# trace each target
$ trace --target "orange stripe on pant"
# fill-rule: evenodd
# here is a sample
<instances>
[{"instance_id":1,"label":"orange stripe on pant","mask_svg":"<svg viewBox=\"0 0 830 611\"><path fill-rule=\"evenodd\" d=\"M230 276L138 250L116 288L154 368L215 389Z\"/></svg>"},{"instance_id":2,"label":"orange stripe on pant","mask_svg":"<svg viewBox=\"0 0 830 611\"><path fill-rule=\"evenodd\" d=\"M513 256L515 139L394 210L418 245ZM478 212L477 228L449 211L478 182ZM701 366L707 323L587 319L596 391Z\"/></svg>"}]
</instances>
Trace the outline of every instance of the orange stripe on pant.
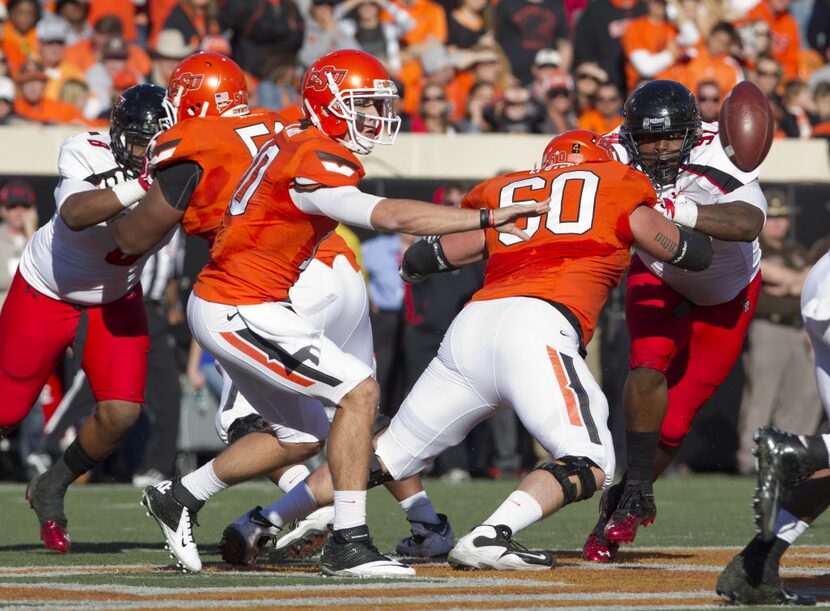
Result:
<instances>
[{"instance_id":1,"label":"orange stripe on pant","mask_svg":"<svg viewBox=\"0 0 830 611\"><path fill-rule=\"evenodd\" d=\"M249 344L232 332L221 332L220 336L233 346L254 360L254 361L263 365L278 375L304 387L312 386L314 382L289 372L279 365L268 359L267 355L263 354L260 350Z\"/></svg>"},{"instance_id":2,"label":"orange stripe on pant","mask_svg":"<svg viewBox=\"0 0 830 611\"><path fill-rule=\"evenodd\" d=\"M576 426L583 426L582 422L579 416L574 390L569 386L569 382L560 359L559 353L551 347L547 346L548 355L550 360L558 383L561 388L569 418L570 424Z\"/></svg>"}]
</instances>

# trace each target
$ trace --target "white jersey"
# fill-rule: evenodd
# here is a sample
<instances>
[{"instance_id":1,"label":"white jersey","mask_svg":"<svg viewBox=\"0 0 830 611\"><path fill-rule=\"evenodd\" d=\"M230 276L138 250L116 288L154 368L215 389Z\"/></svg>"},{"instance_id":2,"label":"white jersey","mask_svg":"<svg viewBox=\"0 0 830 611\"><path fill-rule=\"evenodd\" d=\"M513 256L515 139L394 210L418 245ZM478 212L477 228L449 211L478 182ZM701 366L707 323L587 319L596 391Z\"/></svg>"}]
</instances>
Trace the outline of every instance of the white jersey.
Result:
<instances>
[{"instance_id":1,"label":"white jersey","mask_svg":"<svg viewBox=\"0 0 830 611\"><path fill-rule=\"evenodd\" d=\"M127 293L139 282L142 269L149 256L168 241L164 239L153 251L137 257L124 255L116 246L105 221L82 231L71 231L57 213L67 197L75 193L113 186L128 179L117 164L110 147L110 136L106 133L86 132L66 139L61 148L58 163L59 181L55 191L56 211L50 221L36 232L23 254L19 268L22 275L32 287L51 298L82 305L98 305L115 301Z\"/></svg>"},{"instance_id":2,"label":"white jersey","mask_svg":"<svg viewBox=\"0 0 830 611\"><path fill-rule=\"evenodd\" d=\"M680 196L687 201L701 206L740 201L756 206L766 214L766 200L760 187L757 170L750 172L742 172L729 160L720 142L717 124L703 122L703 135L692 149L688 161L682 165L674 186L664 187L657 191L658 199L665 197L673 200ZM693 303L704 306L720 304L731 300L753 279L760 269L761 249L757 238L752 242L725 241L713 239L714 258L710 267L702 271L689 271L661 262L642 252L638 252L638 256L654 274ZM621 162L634 165L621 141L618 128L606 136L612 142Z\"/></svg>"}]
</instances>

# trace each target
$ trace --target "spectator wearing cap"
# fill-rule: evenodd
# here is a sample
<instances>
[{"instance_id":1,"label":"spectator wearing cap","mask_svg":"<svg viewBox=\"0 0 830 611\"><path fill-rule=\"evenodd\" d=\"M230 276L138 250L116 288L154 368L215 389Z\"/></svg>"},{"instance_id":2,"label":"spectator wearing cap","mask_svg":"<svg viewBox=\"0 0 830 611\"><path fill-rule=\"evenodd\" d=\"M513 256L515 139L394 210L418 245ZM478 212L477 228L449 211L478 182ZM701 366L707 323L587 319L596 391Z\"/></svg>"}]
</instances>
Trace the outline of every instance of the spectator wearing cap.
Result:
<instances>
[{"instance_id":1,"label":"spectator wearing cap","mask_svg":"<svg viewBox=\"0 0 830 611\"><path fill-rule=\"evenodd\" d=\"M125 40L123 36L123 26L120 19L112 14L100 18L95 23L93 35L70 46L65 51L64 60L76 66L81 70L85 72L95 64L101 61L104 47L107 41L114 38ZM149 75L152 67L152 61L146 51L138 45L128 42L126 46L128 55L127 60L128 67L142 75Z\"/></svg>"},{"instance_id":2,"label":"spectator wearing cap","mask_svg":"<svg viewBox=\"0 0 830 611\"><path fill-rule=\"evenodd\" d=\"M16 113L14 109L14 105L16 94L14 82L9 77L0 77L0 125L11 125L25 123L25 120Z\"/></svg>"},{"instance_id":3,"label":"spectator wearing cap","mask_svg":"<svg viewBox=\"0 0 830 611\"><path fill-rule=\"evenodd\" d=\"M39 59L39 50L36 33L35 26L41 15L40 6L36 0L9 0L7 5L9 17L2 29L2 48L13 74L27 61Z\"/></svg>"},{"instance_id":4,"label":"spectator wearing cap","mask_svg":"<svg viewBox=\"0 0 830 611\"><path fill-rule=\"evenodd\" d=\"M47 124L82 124L86 122L80 111L71 105L59 100L53 100L45 98L45 93L48 77L42 64L35 62L27 62L20 68L16 79L20 94L15 98L14 109L17 114L29 121Z\"/></svg>"},{"instance_id":5,"label":"spectator wearing cap","mask_svg":"<svg viewBox=\"0 0 830 611\"><path fill-rule=\"evenodd\" d=\"M800 313L801 286L810 268L807 249L790 238L790 218L795 211L790 204L787 192L780 188L766 188L765 193L768 205L766 222L759 237L762 249L761 270L763 281L755 315L747 335L748 347L744 360L746 380L740 409L738 429L739 435L738 468L742 473L754 472L753 435L759 426L772 425L800 434L815 434L821 418L822 409L818 398L809 348Z\"/></svg>"},{"instance_id":6,"label":"spectator wearing cap","mask_svg":"<svg viewBox=\"0 0 830 611\"><path fill-rule=\"evenodd\" d=\"M362 50L374 56L382 62L390 74L395 75L400 71L402 65L400 45L400 38L415 27L415 21L404 9L388 0L345 0L334 7L334 15L341 29L355 38Z\"/></svg>"},{"instance_id":7,"label":"spectator wearing cap","mask_svg":"<svg viewBox=\"0 0 830 611\"><path fill-rule=\"evenodd\" d=\"M336 0L312 0L305 23L305 35L303 44L298 53L298 59L301 66L306 68L323 55L341 49L360 49L359 45L355 38L337 20L335 16L334 7Z\"/></svg>"},{"instance_id":8,"label":"spectator wearing cap","mask_svg":"<svg viewBox=\"0 0 830 611\"><path fill-rule=\"evenodd\" d=\"M556 49L539 49L535 56L533 65L531 69L532 80L528 87L532 97L542 106L545 102L548 91L553 88L572 90L572 82L568 73L562 69L562 56Z\"/></svg>"},{"instance_id":9,"label":"spectator wearing cap","mask_svg":"<svg viewBox=\"0 0 830 611\"><path fill-rule=\"evenodd\" d=\"M626 88L625 73L625 57L621 41L622 37L631 21L645 14L645 5L638 0L591 0L575 26L574 39L574 65L590 63L602 69L607 75L606 80L612 80L622 91Z\"/></svg>"},{"instance_id":10,"label":"spectator wearing cap","mask_svg":"<svg viewBox=\"0 0 830 611\"><path fill-rule=\"evenodd\" d=\"M88 20L89 8L89 3L85 0L58 0L55 7L55 15L67 23L69 27L66 45L70 46L93 35L94 31Z\"/></svg>"},{"instance_id":11,"label":"spectator wearing cap","mask_svg":"<svg viewBox=\"0 0 830 611\"><path fill-rule=\"evenodd\" d=\"M163 24L163 30L171 29L179 31L188 45L192 45L203 50L210 50L230 55L231 51L229 43L221 35L221 30L218 19L219 8L217 0L181 0L172 9Z\"/></svg>"},{"instance_id":12,"label":"spectator wearing cap","mask_svg":"<svg viewBox=\"0 0 830 611\"><path fill-rule=\"evenodd\" d=\"M622 123L623 97L615 84L611 82L600 85L594 100L595 107L586 109L577 119L577 128L593 131L600 134L605 134L613 130Z\"/></svg>"},{"instance_id":13,"label":"spectator wearing cap","mask_svg":"<svg viewBox=\"0 0 830 611\"><path fill-rule=\"evenodd\" d=\"M151 81L160 86L167 88L172 72L181 60L196 52L197 48L193 45L187 44L181 32L174 29L168 29L160 32L156 40L155 48L150 52L153 59L153 68L151 74Z\"/></svg>"},{"instance_id":14,"label":"spectator wearing cap","mask_svg":"<svg viewBox=\"0 0 830 611\"><path fill-rule=\"evenodd\" d=\"M37 37L40 48L41 60L48 79L49 78L44 96L49 99L60 99L60 92L65 82L72 80L85 81L84 73L76 67L63 60L70 26L64 21L59 19L42 19L36 27Z\"/></svg>"},{"instance_id":15,"label":"spectator wearing cap","mask_svg":"<svg viewBox=\"0 0 830 611\"><path fill-rule=\"evenodd\" d=\"M0 227L0 309L5 300L21 256L26 245L31 238L38 226L38 218L35 191L29 182L19 179L14 179L5 183L0 189L0 219L2 223Z\"/></svg>"},{"instance_id":16,"label":"spectator wearing cap","mask_svg":"<svg viewBox=\"0 0 830 611\"><path fill-rule=\"evenodd\" d=\"M122 90L145 81L142 75L128 65L129 53L129 45L123 38L113 37L106 40L101 53L101 60L89 68L84 75L90 87L91 100L84 112L85 116L90 119L99 118L108 118L115 89ZM115 88L114 83L115 79L119 79L119 86Z\"/></svg>"}]
</instances>

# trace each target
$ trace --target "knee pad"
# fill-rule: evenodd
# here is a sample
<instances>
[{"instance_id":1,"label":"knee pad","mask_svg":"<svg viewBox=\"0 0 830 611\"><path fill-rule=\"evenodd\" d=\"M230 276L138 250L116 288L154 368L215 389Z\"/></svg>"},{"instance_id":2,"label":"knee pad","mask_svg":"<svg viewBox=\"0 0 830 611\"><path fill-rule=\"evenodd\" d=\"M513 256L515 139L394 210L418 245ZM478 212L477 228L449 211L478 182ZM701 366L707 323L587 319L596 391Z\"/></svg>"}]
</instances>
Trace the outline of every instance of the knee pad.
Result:
<instances>
[{"instance_id":1,"label":"knee pad","mask_svg":"<svg viewBox=\"0 0 830 611\"><path fill-rule=\"evenodd\" d=\"M593 467L600 468L593 461L585 457L563 456L556 461L542 464L537 469L547 471L557 480L563 489L564 499L563 507L575 501L585 500L591 498L597 489L597 483L591 470ZM577 487L568 478L574 475L578 476L581 490L577 494Z\"/></svg>"},{"instance_id":2,"label":"knee pad","mask_svg":"<svg viewBox=\"0 0 830 611\"><path fill-rule=\"evenodd\" d=\"M270 428L268 423L258 414L252 413L242 418L238 418L231 423L227 430L227 444L230 445L247 434L254 432L258 432Z\"/></svg>"},{"instance_id":3,"label":"knee pad","mask_svg":"<svg viewBox=\"0 0 830 611\"><path fill-rule=\"evenodd\" d=\"M367 486L369 489L393 480L391 474L385 472L382 468L379 460L376 454L372 452L370 460L370 468Z\"/></svg>"}]
</instances>

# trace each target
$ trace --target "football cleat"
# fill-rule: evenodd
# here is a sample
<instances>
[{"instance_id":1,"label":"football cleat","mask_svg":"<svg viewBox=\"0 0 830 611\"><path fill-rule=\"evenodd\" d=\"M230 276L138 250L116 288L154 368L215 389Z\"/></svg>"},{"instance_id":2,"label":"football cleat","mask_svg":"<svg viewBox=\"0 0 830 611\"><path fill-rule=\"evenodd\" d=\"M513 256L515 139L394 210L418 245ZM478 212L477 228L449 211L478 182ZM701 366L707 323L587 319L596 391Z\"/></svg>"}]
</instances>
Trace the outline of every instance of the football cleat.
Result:
<instances>
[{"instance_id":1,"label":"football cleat","mask_svg":"<svg viewBox=\"0 0 830 611\"><path fill-rule=\"evenodd\" d=\"M47 548L62 553L67 553L71 546L71 541L66 528L67 522L63 508L63 495L57 491L50 491L44 484L43 475L38 475L28 485L25 492L25 498L36 514L40 523L40 537Z\"/></svg>"},{"instance_id":2,"label":"football cleat","mask_svg":"<svg viewBox=\"0 0 830 611\"><path fill-rule=\"evenodd\" d=\"M603 492L599 505L599 516L598 520L583 546L582 556L584 560L591 562L606 563L613 561L619 548L619 544L610 542L605 538L604 531L606 525L618 502L624 487L624 483L620 482L611 486Z\"/></svg>"},{"instance_id":3,"label":"football cleat","mask_svg":"<svg viewBox=\"0 0 830 611\"><path fill-rule=\"evenodd\" d=\"M273 552L272 558L276 563L290 559L295 560L308 559L319 555L329 536L329 525L333 523L334 517L334 508L332 504L317 509L305 518L296 522L289 532L277 540Z\"/></svg>"},{"instance_id":4,"label":"football cleat","mask_svg":"<svg viewBox=\"0 0 830 611\"><path fill-rule=\"evenodd\" d=\"M716 593L720 596L729 604L752 605L790 605L811 606L817 604L814 597L793 592L787 588L778 575L777 571L771 570L764 570L764 558L737 554L730 562L721 573L716 583Z\"/></svg>"},{"instance_id":5,"label":"football cleat","mask_svg":"<svg viewBox=\"0 0 830 611\"><path fill-rule=\"evenodd\" d=\"M262 508L258 506L249 511L224 529L219 546L219 550L223 559L230 564L240 566L254 566L257 557L264 546L277 535L280 529L269 522L260 513Z\"/></svg>"},{"instance_id":6,"label":"football cleat","mask_svg":"<svg viewBox=\"0 0 830 611\"><path fill-rule=\"evenodd\" d=\"M195 516L190 510L175 499L172 493L173 482L167 480L153 486L149 486L144 489L141 503L146 507L148 516L152 517L158 524L167 543L167 548L180 567L189 572L199 572L203 568L192 532Z\"/></svg>"},{"instance_id":7,"label":"football cleat","mask_svg":"<svg viewBox=\"0 0 830 611\"><path fill-rule=\"evenodd\" d=\"M374 547L366 525L345 529L331 530L331 535L322 550L320 565L322 573L326 575L350 577L406 577L415 575L415 569L390 558L382 554Z\"/></svg>"},{"instance_id":8,"label":"football cleat","mask_svg":"<svg viewBox=\"0 0 830 611\"><path fill-rule=\"evenodd\" d=\"M425 558L445 557L454 545L454 534L445 514L437 514L440 520L439 524L430 524L419 522L411 522L411 536L400 541L396 547L396 553L401 556Z\"/></svg>"},{"instance_id":9,"label":"football cleat","mask_svg":"<svg viewBox=\"0 0 830 611\"><path fill-rule=\"evenodd\" d=\"M523 570L548 570L554 567L555 560L552 554L545 552L533 552L512 540L512 530L504 525L480 525L459 540L449 553L447 559L451 567L463 569Z\"/></svg>"},{"instance_id":10,"label":"football cleat","mask_svg":"<svg viewBox=\"0 0 830 611\"><path fill-rule=\"evenodd\" d=\"M653 494L646 493L639 486L626 484L622 492L621 498L604 529L604 536L611 543L629 543L634 541L639 526L647 526L653 522L656 516L656 507Z\"/></svg>"},{"instance_id":11,"label":"football cleat","mask_svg":"<svg viewBox=\"0 0 830 611\"><path fill-rule=\"evenodd\" d=\"M757 460L757 479L753 499L755 521L759 535L767 542L775 537L775 525L784 489L804 481L816 470L811 467L812 458L807 447L799 436L768 426L759 428L755 435L755 447L753 451Z\"/></svg>"}]
</instances>

